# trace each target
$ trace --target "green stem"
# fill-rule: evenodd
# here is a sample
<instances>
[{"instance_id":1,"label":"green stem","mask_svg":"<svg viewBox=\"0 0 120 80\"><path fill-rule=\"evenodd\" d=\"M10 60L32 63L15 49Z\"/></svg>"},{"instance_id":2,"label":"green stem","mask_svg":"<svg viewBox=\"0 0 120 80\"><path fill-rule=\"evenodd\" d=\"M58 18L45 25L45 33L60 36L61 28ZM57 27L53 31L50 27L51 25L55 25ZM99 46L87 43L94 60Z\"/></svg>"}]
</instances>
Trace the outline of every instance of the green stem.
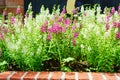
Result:
<instances>
[{"instance_id":1,"label":"green stem","mask_svg":"<svg viewBox=\"0 0 120 80\"><path fill-rule=\"evenodd\" d=\"M57 44L57 40L56 43L58 50L57 48L58 51L60 63L60 69L62 64L61 54L58 43Z\"/></svg>"}]
</instances>

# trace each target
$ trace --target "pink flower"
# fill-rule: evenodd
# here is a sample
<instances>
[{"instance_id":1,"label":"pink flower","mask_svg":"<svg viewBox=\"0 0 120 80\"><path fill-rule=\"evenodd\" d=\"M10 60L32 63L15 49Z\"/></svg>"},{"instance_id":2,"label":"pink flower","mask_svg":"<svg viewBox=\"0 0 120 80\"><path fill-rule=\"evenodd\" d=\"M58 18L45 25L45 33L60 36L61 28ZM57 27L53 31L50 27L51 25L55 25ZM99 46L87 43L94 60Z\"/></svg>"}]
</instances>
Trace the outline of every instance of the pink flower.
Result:
<instances>
[{"instance_id":1,"label":"pink flower","mask_svg":"<svg viewBox=\"0 0 120 80\"><path fill-rule=\"evenodd\" d=\"M73 9L72 12L74 14L76 14L77 10L76 12L76 9Z\"/></svg>"},{"instance_id":2,"label":"pink flower","mask_svg":"<svg viewBox=\"0 0 120 80\"><path fill-rule=\"evenodd\" d=\"M79 34L80 33L76 32L74 34L74 38L77 38Z\"/></svg>"},{"instance_id":3,"label":"pink flower","mask_svg":"<svg viewBox=\"0 0 120 80\"><path fill-rule=\"evenodd\" d=\"M120 28L120 22L118 22L118 28Z\"/></svg>"},{"instance_id":4,"label":"pink flower","mask_svg":"<svg viewBox=\"0 0 120 80\"><path fill-rule=\"evenodd\" d=\"M66 26L67 28L69 26L71 22L70 21L69 19L65 19L64 22L64 23Z\"/></svg>"},{"instance_id":5,"label":"pink flower","mask_svg":"<svg viewBox=\"0 0 120 80\"><path fill-rule=\"evenodd\" d=\"M72 42L73 46L76 46L76 40L74 39L72 39Z\"/></svg>"},{"instance_id":6,"label":"pink flower","mask_svg":"<svg viewBox=\"0 0 120 80\"><path fill-rule=\"evenodd\" d=\"M4 40L4 34L0 33L0 40Z\"/></svg>"},{"instance_id":7,"label":"pink flower","mask_svg":"<svg viewBox=\"0 0 120 80\"><path fill-rule=\"evenodd\" d=\"M115 9L116 8L112 7L111 12L113 15L115 13Z\"/></svg>"},{"instance_id":8,"label":"pink flower","mask_svg":"<svg viewBox=\"0 0 120 80\"><path fill-rule=\"evenodd\" d=\"M66 13L66 9L64 7L61 13L64 14Z\"/></svg>"},{"instance_id":9,"label":"pink flower","mask_svg":"<svg viewBox=\"0 0 120 80\"><path fill-rule=\"evenodd\" d=\"M75 30L76 28L76 26L74 26L73 25L72 30Z\"/></svg>"},{"instance_id":10,"label":"pink flower","mask_svg":"<svg viewBox=\"0 0 120 80\"><path fill-rule=\"evenodd\" d=\"M120 16L120 6L118 6L118 13Z\"/></svg>"},{"instance_id":11,"label":"pink flower","mask_svg":"<svg viewBox=\"0 0 120 80\"><path fill-rule=\"evenodd\" d=\"M120 32L117 32L116 37L116 39L120 39Z\"/></svg>"},{"instance_id":12,"label":"pink flower","mask_svg":"<svg viewBox=\"0 0 120 80\"><path fill-rule=\"evenodd\" d=\"M108 22L106 25L106 30L109 30L110 26Z\"/></svg>"},{"instance_id":13,"label":"pink flower","mask_svg":"<svg viewBox=\"0 0 120 80\"><path fill-rule=\"evenodd\" d=\"M16 10L16 14L20 14L21 10L19 5Z\"/></svg>"},{"instance_id":14,"label":"pink flower","mask_svg":"<svg viewBox=\"0 0 120 80\"><path fill-rule=\"evenodd\" d=\"M6 16L6 10L4 10L2 14L3 17Z\"/></svg>"},{"instance_id":15,"label":"pink flower","mask_svg":"<svg viewBox=\"0 0 120 80\"><path fill-rule=\"evenodd\" d=\"M63 29L58 23L54 23L51 28L48 29L48 32L53 33L59 33L63 31Z\"/></svg>"},{"instance_id":16,"label":"pink flower","mask_svg":"<svg viewBox=\"0 0 120 80\"><path fill-rule=\"evenodd\" d=\"M106 22L109 22L111 15L112 14L108 13Z\"/></svg>"},{"instance_id":17,"label":"pink flower","mask_svg":"<svg viewBox=\"0 0 120 80\"><path fill-rule=\"evenodd\" d=\"M113 27L118 27L118 22L113 22Z\"/></svg>"},{"instance_id":18,"label":"pink flower","mask_svg":"<svg viewBox=\"0 0 120 80\"><path fill-rule=\"evenodd\" d=\"M5 29L3 30L4 34L8 33L8 29Z\"/></svg>"},{"instance_id":19,"label":"pink flower","mask_svg":"<svg viewBox=\"0 0 120 80\"><path fill-rule=\"evenodd\" d=\"M87 14L88 13L84 12L84 16L87 16Z\"/></svg>"},{"instance_id":20,"label":"pink flower","mask_svg":"<svg viewBox=\"0 0 120 80\"><path fill-rule=\"evenodd\" d=\"M13 24L15 23L15 19L13 15L10 19L10 23Z\"/></svg>"},{"instance_id":21,"label":"pink flower","mask_svg":"<svg viewBox=\"0 0 120 80\"><path fill-rule=\"evenodd\" d=\"M118 6L118 11L120 11L120 6Z\"/></svg>"},{"instance_id":22,"label":"pink flower","mask_svg":"<svg viewBox=\"0 0 120 80\"><path fill-rule=\"evenodd\" d=\"M44 33L46 32L46 30L45 26L41 26L41 32Z\"/></svg>"},{"instance_id":23,"label":"pink flower","mask_svg":"<svg viewBox=\"0 0 120 80\"><path fill-rule=\"evenodd\" d=\"M59 17L58 20L58 22L62 22L63 21L63 17Z\"/></svg>"},{"instance_id":24,"label":"pink flower","mask_svg":"<svg viewBox=\"0 0 120 80\"><path fill-rule=\"evenodd\" d=\"M48 34L48 38L46 38L50 41L52 38L52 34L50 34L52 33Z\"/></svg>"},{"instance_id":25,"label":"pink flower","mask_svg":"<svg viewBox=\"0 0 120 80\"><path fill-rule=\"evenodd\" d=\"M48 20L45 20L45 24L48 25Z\"/></svg>"}]
</instances>

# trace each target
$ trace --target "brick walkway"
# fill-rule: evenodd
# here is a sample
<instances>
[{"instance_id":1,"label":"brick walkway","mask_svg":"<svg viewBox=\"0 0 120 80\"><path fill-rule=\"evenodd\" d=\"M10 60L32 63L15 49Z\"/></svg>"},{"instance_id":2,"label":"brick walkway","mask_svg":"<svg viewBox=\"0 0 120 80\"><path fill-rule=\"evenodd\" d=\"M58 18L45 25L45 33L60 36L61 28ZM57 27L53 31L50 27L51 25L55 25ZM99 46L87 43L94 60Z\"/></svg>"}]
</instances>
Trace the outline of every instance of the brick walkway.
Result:
<instances>
[{"instance_id":1,"label":"brick walkway","mask_svg":"<svg viewBox=\"0 0 120 80\"><path fill-rule=\"evenodd\" d=\"M9 72L4 72L0 73L0 80L120 80L120 73L101 73L87 72L22 72L8 71Z\"/></svg>"}]
</instances>

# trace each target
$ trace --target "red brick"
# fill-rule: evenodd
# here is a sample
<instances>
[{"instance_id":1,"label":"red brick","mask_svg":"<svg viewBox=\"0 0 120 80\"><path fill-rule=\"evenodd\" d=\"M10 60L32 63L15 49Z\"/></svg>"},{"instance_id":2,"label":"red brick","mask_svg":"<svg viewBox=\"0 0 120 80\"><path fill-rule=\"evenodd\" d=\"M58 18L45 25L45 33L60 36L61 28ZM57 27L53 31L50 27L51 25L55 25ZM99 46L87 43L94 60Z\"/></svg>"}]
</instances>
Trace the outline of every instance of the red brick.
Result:
<instances>
[{"instance_id":1,"label":"red brick","mask_svg":"<svg viewBox=\"0 0 120 80\"><path fill-rule=\"evenodd\" d=\"M4 9L5 8L0 8L0 13L2 14Z\"/></svg>"},{"instance_id":2,"label":"red brick","mask_svg":"<svg viewBox=\"0 0 120 80\"><path fill-rule=\"evenodd\" d=\"M0 6L4 6L5 4L5 0L0 0Z\"/></svg>"},{"instance_id":3,"label":"red brick","mask_svg":"<svg viewBox=\"0 0 120 80\"><path fill-rule=\"evenodd\" d=\"M13 6L24 5L24 0L6 0L6 5L9 6Z\"/></svg>"},{"instance_id":4,"label":"red brick","mask_svg":"<svg viewBox=\"0 0 120 80\"><path fill-rule=\"evenodd\" d=\"M51 80L60 80L62 75L62 72L54 72L51 78Z\"/></svg>"},{"instance_id":5,"label":"red brick","mask_svg":"<svg viewBox=\"0 0 120 80\"><path fill-rule=\"evenodd\" d=\"M86 72L81 72L79 73L78 74L78 79L81 80L89 80L88 73Z\"/></svg>"},{"instance_id":6,"label":"red brick","mask_svg":"<svg viewBox=\"0 0 120 80\"><path fill-rule=\"evenodd\" d=\"M40 75L39 75L37 80L48 80L48 75L49 77L50 72L41 72Z\"/></svg>"},{"instance_id":7,"label":"red brick","mask_svg":"<svg viewBox=\"0 0 120 80\"><path fill-rule=\"evenodd\" d=\"M6 11L8 13L14 13L15 15L17 7L16 8L12 8L8 7ZM21 13L24 14L24 8L21 8Z\"/></svg>"},{"instance_id":8,"label":"red brick","mask_svg":"<svg viewBox=\"0 0 120 80\"><path fill-rule=\"evenodd\" d=\"M119 80L120 78L120 73L116 73L117 76L116 76Z\"/></svg>"},{"instance_id":9,"label":"red brick","mask_svg":"<svg viewBox=\"0 0 120 80\"><path fill-rule=\"evenodd\" d=\"M17 72L9 79L12 80L20 80L20 79L24 74L24 72Z\"/></svg>"},{"instance_id":10,"label":"red brick","mask_svg":"<svg viewBox=\"0 0 120 80\"><path fill-rule=\"evenodd\" d=\"M6 80L8 76L9 76L13 73L12 72L8 72L10 71L6 72L0 73L0 80Z\"/></svg>"},{"instance_id":11,"label":"red brick","mask_svg":"<svg viewBox=\"0 0 120 80\"><path fill-rule=\"evenodd\" d=\"M118 73L117 74L120 78L120 73Z\"/></svg>"},{"instance_id":12,"label":"red brick","mask_svg":"<svg viewBox=\"0 0 120 80\"><path fill-rule=\"evenodd\" d=\"M37 72L28 72L26 76L25 75L24 80L34 80L35 76L36 76Z\"/></svg>"},{"instance_id":13,"label":"red brick","mask_svg":"<svg viewBox=\"0 0 120 80\"><path fill-rule=\"evenodd\" d=\"M117 79L114 74L115 73L104 73L104 74L107 79L108 80L117 80Z\"/></svg>"},{"instance_id":14,"label":"red brick","mask_svg":"<svg viewBox=\"0 0 120 80\"><path fill-rule=\"evenodd\" d=\"M101 73L91 73L93 80L103 80Z\"/></svg>"},{"instance_id":15,"label":"red brick","mask_svg":"<svg viewBox=\"0 0 120 80\"><path fill-rule=\"evenodd\" d=\"M75 72L67 72L65 76L65 80L75 80Z\"/></svg>"}]
</instances>

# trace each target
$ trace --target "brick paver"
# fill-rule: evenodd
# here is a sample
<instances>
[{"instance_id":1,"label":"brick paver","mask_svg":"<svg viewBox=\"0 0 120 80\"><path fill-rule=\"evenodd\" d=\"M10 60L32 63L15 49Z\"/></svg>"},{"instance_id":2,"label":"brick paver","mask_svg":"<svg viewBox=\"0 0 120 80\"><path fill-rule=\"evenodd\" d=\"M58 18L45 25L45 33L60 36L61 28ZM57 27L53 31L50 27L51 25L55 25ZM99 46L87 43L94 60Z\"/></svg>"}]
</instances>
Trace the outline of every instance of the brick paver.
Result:
<instances>
[{"instance_id":1,"label":"brick paver","mask_svg":"<svg viewBox=\"0 0 120 80\"><path fill-rule=\"evenodd\" d=\"M90 72L59 72L61 71L57 72L56 71L54 72L24 72L10 71L6 71L8 72L4 72L0 73L0 80L120 80L120 73L101 73L99 72L100 73Z\"/></svg>"}]
</instances>

